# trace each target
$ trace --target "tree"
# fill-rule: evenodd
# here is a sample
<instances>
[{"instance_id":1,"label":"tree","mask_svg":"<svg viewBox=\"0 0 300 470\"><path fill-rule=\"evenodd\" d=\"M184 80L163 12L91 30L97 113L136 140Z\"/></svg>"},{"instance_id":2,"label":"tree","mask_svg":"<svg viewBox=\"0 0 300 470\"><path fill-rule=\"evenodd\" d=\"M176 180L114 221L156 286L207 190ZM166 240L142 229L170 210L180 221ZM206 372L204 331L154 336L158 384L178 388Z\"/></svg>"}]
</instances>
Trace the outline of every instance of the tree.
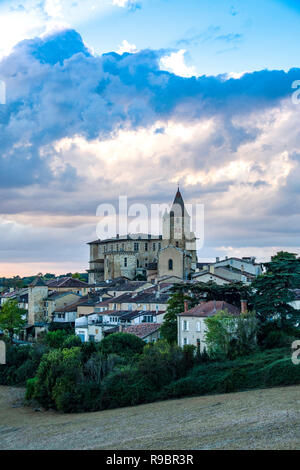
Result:
<instances>
[{"instance_id":1,"label":"tree","mask_svg":"<svg viewBox=\"0 0 300 470\"><path fill-rule=\"evenodd\" d=\"M81 281L85 281L84 280L81 276L80 273L76 272L77 273L73 273L71 277L74 279L77 279Z\"/></svg>"},{"instance_id":2,"label":"tree","mask_svg":"<svg viewBox=\"0 0 300 470\"><path fill-rule=\"evenodd\" d=\"M280 252L275 256L271 258L271 262L263 264L267 272L260 276L252 283L253 291L251 301L262 323L265 324L271 321L283 328L287 328L291 325L295 325L298 319L297 311L289 304L295 299L295 294L294 289L300 286L300 260L294 253Z\"/></svg>"},{"instance_id":3,"label":"tree","mask_svg":"<svg viewBox=\"0 0 300 470\"><path fill-rule=\"evenodd\" d=\"M234 282L224 285L219 285L214 282L202 283L204 282L198 282L193 284L179 284L173 289L178 293L183 293L187 296L189 296L190 304L192 306L198 305L201 301L220 300L227 302L240 308L241 298L248 300L250 290L249 286L245 285L241 282Z\"/></svg>"},{"instance_id":4,"label":"tree","mask_svg":"<svg viewBox=\"0 0 300 470\"><path fill-rule=\"evenodd\" d=\"M127 359L131 358L138 354L141 354L145 345L144 341L138 337L132 334L124 333L120 332L111 334L106 337L100 342L99 349L101 353L105 356L112 354L116 354Z\"/></svg>"},{"instance_id":5,"label":"tree","mask_svg":"<svg viewBox=\"0 0 300 470\"><path fill-rule=\"evenodd\" d=\"M186 296L183 291L175 291L170 297L168 301L166 314L165 314L163 322L161 328L161 334L163 339L167 340L169 344L176 343L177 341L177 314L184 312L184 300L191 301L190 297Z\"/></svg>"},{"instance_id":6,"label":"tree","mask_svg":"<svg viewBox=\"0 0 300 470\"><path fill-rule=\"evenodd\" d=\"M234 331L236 330L236 317L230 314L226 311L220 311L215 315L211 317L206 318L205 322L206 326L206 331L205 336L208 353L211 356L220 358L224 358L228 357L230 348L230 343L232 339Z\"/></svg>"},{"instance_id":7,"label":"tree","mask_svg":"<svg viewBox=\"0 0 300 470\"><path fill-rule=\"evenodd\" d=\"M13 339L13 335L19 333L26 323L26 321L21 317L27 312L23 309L19 309L17 300L9 300L4 303L1 308L0 313L0 328L5 332L7 332L11 340Z\"/></svg>"},{"instance_id":8,"label":"tree","mask_svg":"<svg viewBox=\"0 0 300 470\"><path fill-rule=\"evenodd\" d=\"M212 317L207 318L205 321L207 329L206 334L206 339L209 355L215 357L233 359L237 357L247 355L253 353L257 347L258 320L254 311L234 316L230 314L226 311L222 311Z\"/></svg>"}]
</instances>

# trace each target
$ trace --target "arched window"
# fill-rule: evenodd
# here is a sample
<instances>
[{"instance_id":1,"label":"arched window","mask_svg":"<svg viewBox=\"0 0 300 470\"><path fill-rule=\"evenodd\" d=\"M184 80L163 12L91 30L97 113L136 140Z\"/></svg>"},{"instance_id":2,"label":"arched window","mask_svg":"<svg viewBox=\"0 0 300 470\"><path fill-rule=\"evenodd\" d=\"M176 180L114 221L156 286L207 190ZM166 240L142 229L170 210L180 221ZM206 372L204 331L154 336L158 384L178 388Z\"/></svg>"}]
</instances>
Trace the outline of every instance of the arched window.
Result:
<instances>
[{"instance_id":1,"label":"arched window","mask_svg":"<svg viewBox=\"0 0 300 470\"><path fill-rule=\"evenodd\" d=\"M169 259L168 266L169 270L173 270L173 260L171 259Z\"/></svg>"}]
</instances>

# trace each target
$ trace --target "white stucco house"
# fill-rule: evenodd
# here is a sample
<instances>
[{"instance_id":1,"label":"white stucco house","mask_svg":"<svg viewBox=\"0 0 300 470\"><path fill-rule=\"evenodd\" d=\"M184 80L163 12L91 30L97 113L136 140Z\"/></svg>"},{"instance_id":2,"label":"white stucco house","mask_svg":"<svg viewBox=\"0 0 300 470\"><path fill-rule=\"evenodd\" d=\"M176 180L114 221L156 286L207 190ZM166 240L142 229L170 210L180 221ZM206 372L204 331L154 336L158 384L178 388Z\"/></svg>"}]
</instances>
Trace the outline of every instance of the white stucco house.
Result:
<instances>
[{"instance_id":1,"label":"white stucco house","mask_svg":"<svg viewBox=\"0 0 300 470\"><path fill-rule=\"evenodd\" d=\"M202 353L206 347L206 340L205 336L206 332L206 327L205 320L221 311L226 311L231 314L236 316L240 315L241 311L233 305L223 301L210 301L206 302L203 302L191 309L185 311L177 315L178 327L178 344L181 348L185 345L193 345L199 348Z\"/></svg>"}]
</instances>

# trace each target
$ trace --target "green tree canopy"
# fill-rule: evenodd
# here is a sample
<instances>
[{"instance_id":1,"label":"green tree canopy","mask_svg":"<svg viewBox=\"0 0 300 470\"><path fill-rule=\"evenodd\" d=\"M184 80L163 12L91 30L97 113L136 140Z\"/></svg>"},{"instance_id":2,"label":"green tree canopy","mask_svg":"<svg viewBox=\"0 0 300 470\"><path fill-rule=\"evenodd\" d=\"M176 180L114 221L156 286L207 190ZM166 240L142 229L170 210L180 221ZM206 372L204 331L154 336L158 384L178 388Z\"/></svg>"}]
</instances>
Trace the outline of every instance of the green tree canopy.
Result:
<instances>
[{"instance_id":1,"label":"green tree canopy","mask_svg":"<svg viewBox=\"0 0 300 470\"><path fill-rule=\"evenodd\" d=\"M300 288L300 260L294 253L280 252L270 260L272 261L264 264L265 269L265 273L257 278L252 284L253 291L251 300L254 308L262 323L273 321L278 323L282 327L287 327L296 323L298 319L298 312L289 304L295 300L295 293L294 289Z\"/></svg>"},{"instance_id":2,"label":"green tree canopy","mask_svg":"<svg viewBox=\"0 0 300 470\"><path fill-rule=\"evenodd\" d=\"M23 309L19 309L17 300L9 300L4 303L1 308L0 313L0 327L3 331L8 333L9 337L12 339L14 334L19 332L24 326L27 322L21 317L27 312Z\"/></svg>"},{"instance_id":3,"label":"green tree canopy","mask_svg":"<svg viewBox=\"0 0 300 470\"><path fill-rule=\"evenodd\" d=\"M224 285L219 285L214 282L202 283L204 282L198 282L193 284L179 284L174 288L175 292L182 293L189 297L191 306L194 306L198 304L202 301L219 300L225 301L240 308L241 300L249 300L250 287L240 282L234 282Z\"/></svg>"},{"instance_id":4,"label":"green tree canopy","mask_svg":"<svg viewBox=\"0 0 300 470\"><path fill-rule=\"evenodd\" d=\"M247 313L236 316L231 315L226 311L220 311L215 315L206 319L205 322L207 330L205 334L208 352L210 356L220 358L232 358L249 354L253 352L257 346L258 321L254 312Z\"/></svg>"},{"instance_id":5,"label":"green tree canopy","mask_svg":"<svg viewBox=\"0 0 300 470\"><path fill-rule=\"evenodd\" d=\"M131 358L137 354L141 354L145 345L144 341L136 336L132 334L124 333L120 332L118 333L114 333L107 336L100 342L99 348L102 353L106 356L110 354L116 354L123 357L127 358Z\"/></svg>"},{"instance_id":6,"label":"green tree canopy","mask_svg":"<svg viewBox=\"0 0 300 470\"><path fill-rule=\"evenodd\" d=\"M168 301L166 314L165 314L163 323L161 327L161 334L163 339L167 340L169 344L176 343L177 341L177 314L184 312L184 301L186 300L191 303L192 299L186 295L182 290L178 290L173 293L170 297Z\"/></svg>"}]
</instances>

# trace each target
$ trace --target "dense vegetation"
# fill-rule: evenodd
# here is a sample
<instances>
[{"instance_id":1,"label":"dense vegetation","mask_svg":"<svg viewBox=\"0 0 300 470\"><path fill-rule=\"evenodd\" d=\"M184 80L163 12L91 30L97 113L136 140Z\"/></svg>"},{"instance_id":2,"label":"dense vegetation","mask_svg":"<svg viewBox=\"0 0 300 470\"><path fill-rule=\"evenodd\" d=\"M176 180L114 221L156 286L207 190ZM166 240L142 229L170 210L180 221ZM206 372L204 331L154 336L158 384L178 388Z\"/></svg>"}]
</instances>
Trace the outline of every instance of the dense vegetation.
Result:
<instances>
[{"instance_id":1,"label":"dense vegetation","mask_svg":"<svg viewBox=\"0 0 300 470\"><path fill-rule=\"evenodd\" d=\"M59 332L50 332L41 344L26 346L8 345L8 365L0 367L0 384L19 385L27 383L26 398L37 401L46 409L51 408L64 412L93 411L133 405L171 398L214 393L223 393L255 388L300 384L300 367L293 364L291 360L290 342L291 337L285 337L285 346L271 350L263 349L252 354L234 359L213 360L205 354L195 354L194 346L186 346L182 349L163 340L153 344L146 345L136 337L122 333L111 335L99 343L76 343L77 338L70 334L65 337ZM119 349L119 355L111 352L111 345ZM278 344L284 344L283 337ZM122 353L122 345L126 346Z\"/></svg>"},{"instance_id":2,"label":"dense vegetation","mask_svg":"<svg viewBox=\"0 0 300 470\"><path fill-rule=\"evenodd\" d=\"M64 412L92 411L139 404L165 399L204 394L233 392L247 389L300 384L300 366L294 365L291 359L291 345L300 335L297 312L289 305L293 298L293 289L300 287L299 260L293 254L279 253L266 267L266 272L254 282L255 288L237 284L222 286L197 284L177 287L169 302L165 323L162 329L164 338L156 343L147 345L134 335L119 333L110 335L98 343L83 343L72 333L62 330L51 331L40 337L39 342L29 346L13 345L8 333L7 340L7 365L0 365L0 384L17 385L26 385L26 396L29 401L35 400L47 409L52 408ZM207 342L208 352L201 353L192 346L181 348L176 345L176 314L183 310L183 303L187 299L191 307L202 299L222 298L238 306L241 297L247 298L253 311L235 320L224 311L207 320ZM227 333L234 330L234 336ZM274 284L276 276L279 282ZM9 334L9 324L6 328Z\"/></svg>"}]
</instances>

